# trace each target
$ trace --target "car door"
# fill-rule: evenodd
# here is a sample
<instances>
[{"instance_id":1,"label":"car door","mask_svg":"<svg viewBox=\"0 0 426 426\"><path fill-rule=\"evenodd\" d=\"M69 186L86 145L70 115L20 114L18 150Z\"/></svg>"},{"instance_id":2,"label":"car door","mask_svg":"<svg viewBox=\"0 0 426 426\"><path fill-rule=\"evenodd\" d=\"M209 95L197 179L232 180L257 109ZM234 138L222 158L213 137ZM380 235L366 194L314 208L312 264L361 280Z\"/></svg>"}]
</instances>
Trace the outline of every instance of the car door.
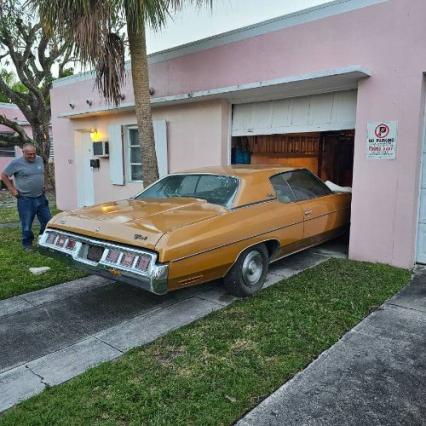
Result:
<instances>
[{"instance_id":1,"label":"car door","mask_svg":"<svg viewBox=\"0 0 426 426\"><path fill-rule=\"evenodd\" d=\"M306 244L313 243L320 239L335 228L337 223L334 216L337 210L336 202L336 195L319 179L310 172L304 169L290 171L284 178L293 192L295 201L300 207L303 213L303 237Z\"/></svg>"}]
</instances>

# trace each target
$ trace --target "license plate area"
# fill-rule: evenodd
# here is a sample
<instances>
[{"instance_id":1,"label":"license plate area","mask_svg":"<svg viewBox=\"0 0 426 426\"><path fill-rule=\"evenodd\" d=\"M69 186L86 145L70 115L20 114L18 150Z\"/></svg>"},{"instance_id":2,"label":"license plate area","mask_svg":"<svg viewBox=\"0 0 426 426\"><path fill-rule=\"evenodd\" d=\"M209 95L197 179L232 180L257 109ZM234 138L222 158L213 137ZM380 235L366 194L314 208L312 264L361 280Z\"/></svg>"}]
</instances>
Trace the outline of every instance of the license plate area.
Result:
<instances>
[{"instance_id":1,"label":"license plate area","mask_svg":"<svg viewBox=\"0 0 426 426\"><path fill-rule=\"evenodd\" d=\"M88 248L87 255L87 259L94 262L98 262L101 260L104 250L104 248L100 246L94 245L89 245Z\"/></svg>"}]
</instances>

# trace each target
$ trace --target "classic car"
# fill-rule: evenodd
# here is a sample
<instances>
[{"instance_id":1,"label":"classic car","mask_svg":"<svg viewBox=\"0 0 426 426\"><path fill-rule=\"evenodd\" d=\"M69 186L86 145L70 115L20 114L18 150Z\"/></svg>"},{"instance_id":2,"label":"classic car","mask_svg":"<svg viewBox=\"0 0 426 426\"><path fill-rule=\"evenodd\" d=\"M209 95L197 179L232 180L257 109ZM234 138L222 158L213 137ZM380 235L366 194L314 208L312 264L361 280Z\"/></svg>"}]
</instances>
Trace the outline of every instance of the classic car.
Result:
<instances>
[{"instance_id":1,"label":"classic car","mask_svg":"<svg viewBox=\"0 0 426 426\"><path fill-rule=\"evenodd\" d=\"M269 264L283 257L331 239L344 232L349 225L351 194L343 192L334 192L307 169L294 168L247 166L205 168L169 175L159 180L131 199L111 202L61 213L53 217L39 241L40 247L64 256L93 273L138 286L156 294L164 294L170 291L222 278L228 291L238 296L251 296L264 285Z\"/></svg>"}]
</instances>

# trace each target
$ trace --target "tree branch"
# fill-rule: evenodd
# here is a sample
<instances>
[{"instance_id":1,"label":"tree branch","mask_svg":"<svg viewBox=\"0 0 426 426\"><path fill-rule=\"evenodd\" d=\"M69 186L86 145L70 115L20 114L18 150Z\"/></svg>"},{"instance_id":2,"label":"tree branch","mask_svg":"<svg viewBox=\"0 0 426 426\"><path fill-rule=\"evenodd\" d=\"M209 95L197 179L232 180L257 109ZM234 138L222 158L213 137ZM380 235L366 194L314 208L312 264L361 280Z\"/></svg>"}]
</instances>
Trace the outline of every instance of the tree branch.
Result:
<instances>
[{"instance_id":1,"label":"tree branch","mask_svg":"<svg viewBox=\"0 0 426 426\"><path fill-rule=\"evenodd\" d=\"M13 39L8 31L9 30L3 30L0 34L0 43L4 44L7 48L10 54L10 56L15 66L18 76L20 80L28 89L31 92L36 96L38 96L38 90L35 82L31 82L26 71L26 65L23 61L23 57L15 48L13 41Z\"/></svg>"},{"instance_id":2,"label":"tree branch","mask_svg":"<svg viewBox=\"0 0 426 426\"><path fill-rule=\"evenodd\" d=\"M11 101L19 107L23 114L27 116L31 112L28 106L30 102L30 97L28 94L15 92L4 80L0 74L0 91L4 93Z\"/></svg>"},{"instance_id":3,"label":"tree branch","mask_svg":"<svg viewBox=\"0 0 426 426\"><path fill-rule=\"evenodd\" d=\"M22 143L32 142L32 139L28 137L23 127L19 125L14 121L9 119L4 115L0 115L0 124L1 124L15 131L19 136L18 136Z\"/></svg>"},{"instance_id":4,"label":"tree branch","mask_svg":"<svg viewBox=\"0 0 426 426\"><path fill-rule=\"evenodd\" d=\"M12 145L16 145L22 147L25 143L20 136L16 135L12 135L0 134L0 147L4 146L9 147Z\"/></svg>"}]
</instances>

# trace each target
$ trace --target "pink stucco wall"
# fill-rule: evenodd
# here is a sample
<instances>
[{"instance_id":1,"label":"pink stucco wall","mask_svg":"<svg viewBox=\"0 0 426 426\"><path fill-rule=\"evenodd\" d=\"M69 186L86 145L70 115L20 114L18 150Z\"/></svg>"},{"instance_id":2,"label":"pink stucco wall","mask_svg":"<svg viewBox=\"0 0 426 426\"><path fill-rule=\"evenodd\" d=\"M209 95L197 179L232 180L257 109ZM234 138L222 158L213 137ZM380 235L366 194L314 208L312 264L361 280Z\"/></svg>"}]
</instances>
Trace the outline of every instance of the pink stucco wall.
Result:
<instances>
[{"instance_id":1,"label":"pink stucco wall","mask_svg":"<svg viewBox=\"0 0 426 426\"><path fill-rule=\"evenodd\" d=\"M153 115L153 120L166 120L167 126L169 171L173 172L188 168L220 164L226 155L228 138L224 137L223 126L223 121L228 119L228 106L220 101L214 101L180 106L172 106L155 108ZM71 209L77 205L77 192L75 172L75 166L76 160L74 150L74 132L79 129L85 129L96 128L103 136L108 134L108 125L119 124L123 126L136 125L135 113L120 113L111 115L101 115L94 118L88 118L76 120L60 120L53 128L53 135L55 142L55 165L57 192L57 203L60 209ZM95 202L101 202L114 199L121 199L134 195L142 190L141 183L128 183L123 186L110 184L109 159L101 159L100 169L93 173L94 182Z\"/></svg>"},{"instance_id":2,"label":"pink stucco wall","mask_svg":"<svg viewBox=\"0 0 426 426\"><path fill-rule=\"evenodd\" d=\"M350 256L355 259L377 261L407 267L414 264L421 146L423 130L424 72L426 68L426 27L424 23L426 4L423 0L389 0L382 3L201 51L151 65L151 85L155 90L155 97L169 96L209 89L286 77L357 64L370 70L372 76L360 82L358 89ZM229 105L223 102L219 104L221 123L217 130L217 123L206 118L200 119L204 107L200 105L170 107L168 113L171 129L182 119L186 120L185 131L170 131L170 169L175 170L202 164L207 154L210 160L227 163L227 154L223 149L229 136ZM93 109L104 102L92 90L94 81L86 79L55 87L53 91L53 133L58 157L57 178L59 191L65 190L67 197L58 195L63 207L70 208L74 202L71 194L75 191L75 180L70 179L73 169L65 166L73 141L73 121L56 116L71 112L69 102L75 103L75 110L86 109L86 99L93 99ZM398 120L398 152L396 160L367 160L365 153L367 121ZM126 103L133 100L131 82L125 87ZM212 149L213 154L206 153L206 149ZM191 142L187 144L189 130ZM216 145L219 138L221 149Z\"/></svg>"}]
</instances>

